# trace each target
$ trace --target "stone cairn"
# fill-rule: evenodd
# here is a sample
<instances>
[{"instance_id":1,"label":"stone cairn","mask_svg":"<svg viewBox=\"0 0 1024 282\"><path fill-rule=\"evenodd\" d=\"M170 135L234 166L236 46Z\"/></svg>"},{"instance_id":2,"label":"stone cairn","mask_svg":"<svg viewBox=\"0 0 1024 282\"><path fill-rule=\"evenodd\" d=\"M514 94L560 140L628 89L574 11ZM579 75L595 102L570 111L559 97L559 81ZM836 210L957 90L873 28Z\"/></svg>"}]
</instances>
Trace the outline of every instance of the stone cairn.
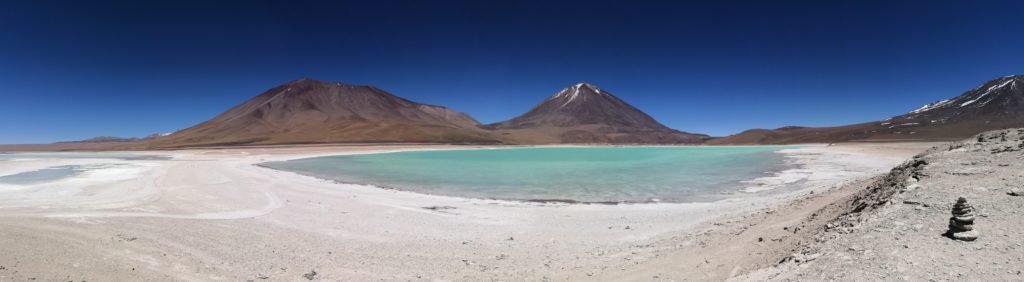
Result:
<instances>
[{"instance_id":1,"label":"stone cairn","mask_svg":"<svg viewBox=\"0 0 1024 282\"><path fill-rule=\"evenodd\" d=\"M946 234L953 239L965 241L975 241L979 236L978 232L974 228L974 219L975 219L973 207L969 204L965 198L959 197L952 210L952 217L950 218L949 229Z\"/></svg>"}]
</instances>

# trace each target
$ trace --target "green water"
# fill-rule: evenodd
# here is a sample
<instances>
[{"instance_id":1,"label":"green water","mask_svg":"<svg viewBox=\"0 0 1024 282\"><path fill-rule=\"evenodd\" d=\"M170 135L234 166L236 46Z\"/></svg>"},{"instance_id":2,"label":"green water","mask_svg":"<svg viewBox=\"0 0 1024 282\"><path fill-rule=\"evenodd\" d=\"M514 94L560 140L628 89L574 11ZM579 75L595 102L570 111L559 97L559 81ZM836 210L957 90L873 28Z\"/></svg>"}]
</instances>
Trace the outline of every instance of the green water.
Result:
<instances>
[{"instance_id":1,"label":"green water","mask_svg":"<svg viewBox=\"0 0 1024 282\"><path fill-rule=\"evenodd\" d=\"M784 168L782 156L775 151L789 147L771 146L747 147L565 147L424 151L321 157L261 164L269 167L347 183L358 183L431 194L477 198L521 200L564 200L584 202L698 202L722 199L744 187L742 181L761 177Z\"/></svg>"}]
</instances>

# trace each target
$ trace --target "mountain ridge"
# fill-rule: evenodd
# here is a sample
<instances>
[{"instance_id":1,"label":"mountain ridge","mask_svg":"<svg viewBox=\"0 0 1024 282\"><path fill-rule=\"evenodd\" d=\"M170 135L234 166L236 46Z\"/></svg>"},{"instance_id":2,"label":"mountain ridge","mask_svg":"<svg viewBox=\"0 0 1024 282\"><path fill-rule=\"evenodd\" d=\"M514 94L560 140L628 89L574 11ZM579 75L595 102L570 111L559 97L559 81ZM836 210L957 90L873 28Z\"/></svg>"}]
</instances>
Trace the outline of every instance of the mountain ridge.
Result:
<instances>
[{"instance_id":1,"label":"mountain ridge","mask_svg":"<svg viewBox=\"0 0 1024 282\"><path fill-rule=\"evenodd\" d=\"M962 139L983 131L1024 126L1024 75L1011 75L989 80L955 97L933 102L905 113L881 120L840 126L818 127L787 126L774 129L750 129L734 135L713 138L707 135L689 133L669 128L606 90L585 82L576 83L552 94L525 113L507 120L484 125L469 115L446 107L415 102L392 94L373 86L355 85L304 78L291 81L272 88L204 122L169 135L161 134L143 138L100 137L87 140L55 143L50 147L61 150L88 149L166 149L209 146L358 143L521 144L687 144L732 145L822 143L857 141L941 141ZM31 146L37 150L45 149L46 144Z\"/></svg>"},{"instance_id":2,"label":"mountain ridge","mask_svg":"<svg viewBox=\"0 0 1024 282\"><path fill-rule=\"evenodd\" d=\"M877 121L830 127L784 127L776 129L753 129L729 136L709 140L708 144L715 145L771 144L816 143L827 143L853 141L901 141L928 140L943 141L964 139L984 131L1024 126L1024 75L1009 75L990 80L955 97L930 103L909 112Z\"/></svg>"},{"instance_id":3,"label":"mountain ridge","mask_svg":"<svg viewBox=\"0 0 1024 282\"><path fill-rule=\"evenodd\" d=\"M211 146L331 143L461 143L484 144L663 144L698 143L710 137L706 135L691 134L669 128L615 96L589 83L579 83L559 91L523 115L505 122L483 125L469 115L445 107L414 102L372 86L354 85L303 78L272 88L242 103L207 121L165 137L160 137L147 142L147 146L161 148Z\"/></svg>"}]
</instances>

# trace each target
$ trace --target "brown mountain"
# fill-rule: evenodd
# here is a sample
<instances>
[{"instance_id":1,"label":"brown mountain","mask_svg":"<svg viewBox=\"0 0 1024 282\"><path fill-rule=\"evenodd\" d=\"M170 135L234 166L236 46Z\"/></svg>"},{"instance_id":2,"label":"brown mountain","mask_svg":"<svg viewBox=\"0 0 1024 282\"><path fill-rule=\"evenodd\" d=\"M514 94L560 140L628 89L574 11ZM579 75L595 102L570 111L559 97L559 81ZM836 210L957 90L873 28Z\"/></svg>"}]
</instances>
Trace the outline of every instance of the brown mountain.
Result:
<instances>
[{"instance_id":1,"label":"brown mountain","mask_svg":"<svg viewBox=\"0 0 1024 282\"><path fill-rule=\"evenodd\" d=\"M908 113L879 121L844 126L815 128L805 127L786 127L773 130L761 129L749 130L732 136L710 140L709 144L770 144L815 143L853 141L944 140L956 140L966 138L984 131L1024 126L1024 76L1017 75L998 78L987 82L956 97L928 104Z\"/></svg>"},{"instance_id":2,"label":"brown mountain","mask_svg":"<svg viewBox=\"0 0 1024 282\"><path fill-rule=\"evenodd\" d=\"M210 120L190 128L148 142L149 147L167 147L322 143L495 143L499 142L492 134L479 128L476 120L466 114L453 111L448 108L418 103L401 98L374 87L325 82L308 79L299 79L271 89L242 104L231 109Z\"/></svg>"},{"instance_id":3,"label":"brown mountain","mask_svg":"<svg viewBox=\"0 0 1024 282\"><path fill-rule=\"evenodd\" d=\"M619 143L663 144L700 143L707 139L707 135L685 133L669 128L661 124L645 113L616 97L611 93L587 83L579 83L558 92L521 116L505 121L487 125L486 128L495 130L513 143Z\"/></svg>"}]
</instances>

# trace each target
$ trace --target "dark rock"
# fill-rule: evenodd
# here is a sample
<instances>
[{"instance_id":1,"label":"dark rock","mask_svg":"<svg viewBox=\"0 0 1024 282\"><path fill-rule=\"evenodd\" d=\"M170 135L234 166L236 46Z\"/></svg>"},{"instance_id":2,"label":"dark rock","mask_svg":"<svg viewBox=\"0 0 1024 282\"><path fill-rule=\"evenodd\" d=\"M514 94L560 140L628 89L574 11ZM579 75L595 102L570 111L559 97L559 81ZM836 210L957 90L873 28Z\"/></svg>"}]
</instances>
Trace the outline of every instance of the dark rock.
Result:
<instances>
[{"instance_id":1,"label":"dark rock","mask_svg":"<svg viewBox=\"0 0 1024 282\"><path fill-rule=\"evenodd\" d=\"M1007 192L1008 195L1013 196L1024 196L1024 189L1016 188L1014 188Z\"/></svg>"},{"instance_id":2,"label":"dark rock","mask_svg":"<svg viewBox=\"0 0 1024 282\"><path fill-rule=\"evenodd\" d=\"M303 277L307 279L308 280L314 280L315 278L318 274L315 270L311 270L311 272L309 273L303 274Z\"/></svg>"}]
</instances>

